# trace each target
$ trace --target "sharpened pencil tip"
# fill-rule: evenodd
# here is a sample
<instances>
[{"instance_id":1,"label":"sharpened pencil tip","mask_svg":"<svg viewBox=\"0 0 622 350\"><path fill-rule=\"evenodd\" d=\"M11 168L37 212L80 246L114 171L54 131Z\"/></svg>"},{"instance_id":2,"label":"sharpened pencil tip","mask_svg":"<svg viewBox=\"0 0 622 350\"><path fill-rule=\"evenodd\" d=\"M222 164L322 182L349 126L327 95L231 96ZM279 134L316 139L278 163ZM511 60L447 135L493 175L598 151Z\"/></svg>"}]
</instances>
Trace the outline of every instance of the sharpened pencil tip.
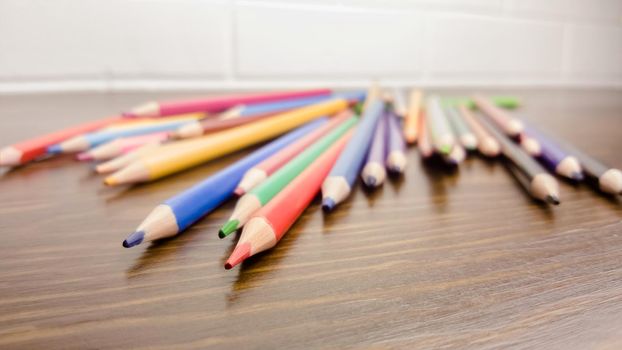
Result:
<instances>
[{"instance_id":1,"label":"sharpened pencil tip","mask_svg":"<svg viewBox=\"0 0 622 350\"><path fill-rule=\"evenodd\" d=\"M546 202L555 205L559 205L560 203L560 201L558 197L553 195L547 195L546 198Z\"/></svg>"},{"instance_id":2,"label":"sharpened pencil tip","mask_svg":"<svg viewBox=\"0 0 622 350\"><path fill-rule=\"evenodd\" d=\"M329 197L327 197L323 199L322 204L322 209L325 213L329 213L330 212L334 209L336 205L335 201L331 198Z\"/></svg>"},{"instance_id":3,"label":"sharpened pencil tip","mask_svg":"<svg viewBox=\"0 0 622 350\"><path fill-rule=\"evenodd\" d=\"M574 172L570 175L570 179L576 181L582 181L584 178L584 176L582 172Z\"/></svg>"},{"instance_id":4,"label":"sharpened pencil tip","mask_svg":"<svg viewBox=\"0 0 622 350\"><path fill-rule=\"evenodd\" d=\"M449 155L451 152L452 147L448 145L443 145L445 146L440 147L439 152L446 155Z\"/></svg>"},{"instance_id":5,"label":"sharpened pencil tip","mask_svg":"<svg viewBox=\"0 0 622 350\"><path fill-rule=\"evenodd\" d=\"M143 241L145 235L145 231L136 231L126 238L123 242L123 247L128 248L135 246L139 244Z\"/></svg>"},{"instance_id":6,"label":"sharpened pencil tip","mask_svg":"<svg viewBox=\"0 0 622 350\"><path fill-rule=\"evenodd\" d=\"M47 152L51 154L57 154L62 153L62 148L59 143L54 145L50 146L47 148Z\"/></svg>"},{"instance_id":7,"label":"sharpened pencil tip","mask_svg":"<svg viewBox=\"0 0 622 350\"><path fill-rule=\"evenodd\" d=\"M234 190L234 194L239 197L240 197L245 194L245 190L243 188L239 187L238 187Z\"/></svg>"},{"instance_id":8,"label":"sharpened pencil tip","mask_svg":"<svg viewBox=\"0 0 622 350\"><path fill-rule=\"evenodd\" d=\"M112 176L108 176L110 177L106 177L103 181L104 184L108 186L114 186L118 183L114 177Z\"/></svg>"},{"instance_id":9,"label":"sharpened pencil tip","mask_svg":"<svg viewBox=\"0 0 622 350\"><path fill-rule=\"evenodd\" d=\"M251 247L250 243L243 243L236 246L234 250L230 256L227 260L224 266L226 270L229 270L242 262L248 258L251 254Z\"/></svg>"},{"instance_id":10,"label":"sharpened pencil tip","mask_svg":"<svg viewBox=\"0 0 622 350\"><path fill-rule=\"evenodd\" d=\"M369 187L375 187L376 183L377 183L377 179L376 178L372 176L369 176L365 178L365 185Z\"/></svg>"},{"instance_id":11,"label":"sharpened pencil tip","mask_svg":"<svg viewBox=\"0 0 622 350\"><path fill-rule=\"evenodd\" d=\"M239 227L240 221L236 219L227 222L223 225L219 231L219 238L223 238L227 236L236 231Z\"/></svg>"},{"instance_id":12,"label":"sharpened pencil tip","mask_svg":"<svg viewBox=\"0 0 622 350\"><path fill-rule=\"evenodd\" d=\"M80 161L89 161L93 160L93 157L89 154L85 152L84 152L76 155L76 159Z\"/></svg>"}]
</instances>

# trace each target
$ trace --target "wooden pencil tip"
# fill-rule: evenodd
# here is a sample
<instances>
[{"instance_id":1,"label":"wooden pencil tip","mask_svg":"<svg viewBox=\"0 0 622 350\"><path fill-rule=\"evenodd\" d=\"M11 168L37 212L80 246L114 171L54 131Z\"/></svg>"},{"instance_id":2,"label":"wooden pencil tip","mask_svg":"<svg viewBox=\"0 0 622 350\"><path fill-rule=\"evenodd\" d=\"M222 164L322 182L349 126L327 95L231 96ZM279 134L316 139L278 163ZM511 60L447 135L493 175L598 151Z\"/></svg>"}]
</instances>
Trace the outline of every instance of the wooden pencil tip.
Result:
<instances>
[{"instance_id":1,"label":"wooden pencil tip","mask_svg":"<svg viewBox=\"0 0 622 350\"><path fill-rule=\"evenodd\" d=\"M251 247L250 243L244 243L237 245L233 252L224 265L225 269L229 270L236 266L248 258L251 254Z\"/></svg>"},{"instance_id":2,"label":"wooden pencil tip","mask_svg":"<svg viewBox=\"0 0 622 350\"><path fill-rule=\"evenodd\" d=\"M94 159L93 156L86 152L82 152L84 153L79 153L76 155L76 159L79 161L91 161Z\"/></svg>"},{"instance_id":3,"label":"wooden pencil tip","mask_svg":"<svg viewBox=\"0 0 622 350\"><path fill-rule=\"evenodd\" d=\"M244 195L245 194L245 190L243 188L239 187L238 187L234 190L234 194L238 197L240 197Z\"/></svg>"},{"instance_id":4,"label":"wooden pencil tip","mask_svg":"<svg viewBox=\"0 0 622 350\"><path fill-rule=\"evenodd\" d=\"M547 203L549 203L555 205L559 205L560 203L560 201L558 197L553 195L547 195L545 199Z\"/></svg>"},{"instance_id":5,"label":"wooden pencil tip","mask_svg":"<svg viewBox=\"0 0 622 350\"><path fill-rule=\"evenodd\" d=\"M103 182L106 186L114 186L118 184L118 182L113 176L109 176L104 179Z\"/></svg>"},{"instance_id":6,"label":"wooden pencil tip","mask_svg":"<svg viewBox=\"0 0 622 350\"><path fill-rule=\"evenodd\" d=\"M236 219L227 222L223 225L219 231L219 238L223 238L227 236L236 231L239 227L240 221Z\"/></svg>"},{"instance_id":7,"label":"wooden pencil tip","mask_svg":"<svg viewBox=\"0 0 622 350\"><path fill-rule=\"evenodd\" d=\"M334 209L336 205L335 201L331 198L329 197L327 197L323 199L322 204L322 209L325 213L329 213L330 212Z\"/></svg>"},{"instance_id":8,"label":"wooden pencil tip","mask_svg":"<svg viewBox=\"0 0 622 350\"><path fill-rule=\"evenodd\" d=\"M145 235L145 231L137 231L135 232L134 232L124 240L122 244L124 248L129 248L135 246L139 244L143 241Z\"/></svg>"}]
</instances>

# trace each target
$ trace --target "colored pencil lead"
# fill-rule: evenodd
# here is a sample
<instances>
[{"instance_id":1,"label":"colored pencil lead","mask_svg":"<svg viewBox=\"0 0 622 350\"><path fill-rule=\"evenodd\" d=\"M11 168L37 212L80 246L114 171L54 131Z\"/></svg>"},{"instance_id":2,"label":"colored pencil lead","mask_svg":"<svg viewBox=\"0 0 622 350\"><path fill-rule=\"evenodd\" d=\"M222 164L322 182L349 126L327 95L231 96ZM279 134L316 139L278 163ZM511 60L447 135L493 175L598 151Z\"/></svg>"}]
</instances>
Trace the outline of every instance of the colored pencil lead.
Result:
<instances>
[{"instance_id":1,"label":"colored pencil lead","mask_svg":"<svg viewBox=\"0 0 622 350\"><path fill-rule=\"evenodd\" d=\"M145 231L135 231L123 241L123 247L128 248L135 246L139 244L143 241L145 235Z\"/></svg>"},{"instance_id":2,"label":"colored pencil lead","mask_svg":"<svg viewBox=\"0 0 622 350\"><path fill-rule=\"evenodd\" d=\"M332 198L328 197L327 197L322 200L322 210L327 213L331 212L335 207L336 205L336 203Z\"/></svg>"},{"instance_id":3,"label":"colored pencil lead","mask_svg":"<svg viewBox=\"0 0 622 350\"><path fill-rule=\"evenodd\" d=\"M227 260L225 264L225 269L229 270L239 264L246 259L251 255L251 243L243 243L243 244L236 246L230 257Z\"/></svg>"},{"instance_id":4,"label":"colored pencil lead","mask_svg":"<svg viewBox=\"0 0 622 350\"><path fill-rule=\"evenodd\" d=\"M219 232L219 238L223 238L238 230L240 222L239 220L235 219L227 221L220 229Z\"/></svg>"}]
</instances>

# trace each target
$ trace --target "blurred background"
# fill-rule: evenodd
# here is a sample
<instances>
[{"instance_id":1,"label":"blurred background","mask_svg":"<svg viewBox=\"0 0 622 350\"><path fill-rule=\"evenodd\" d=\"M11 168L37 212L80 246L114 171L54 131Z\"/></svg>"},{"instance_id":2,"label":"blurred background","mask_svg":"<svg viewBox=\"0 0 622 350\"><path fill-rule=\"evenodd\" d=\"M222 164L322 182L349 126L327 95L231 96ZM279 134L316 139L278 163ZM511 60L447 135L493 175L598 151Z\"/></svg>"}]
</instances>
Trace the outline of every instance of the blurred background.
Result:
<instances>
[{"instance_id":1,"label":"blurred background","mask_svg":"<svg viewBox=\"0 0 622 350\"><path fill-rule=\"evenodd\" d=\"M346 87L367 84L370 79L378 79L385 85L440 87L502 86L603 87L622 87L622 0L299 0L265 1L188 0L0 0L0 93L99 90L103 91L193 89L228 89L318 86Z\"/></svg>"}]
</instances>

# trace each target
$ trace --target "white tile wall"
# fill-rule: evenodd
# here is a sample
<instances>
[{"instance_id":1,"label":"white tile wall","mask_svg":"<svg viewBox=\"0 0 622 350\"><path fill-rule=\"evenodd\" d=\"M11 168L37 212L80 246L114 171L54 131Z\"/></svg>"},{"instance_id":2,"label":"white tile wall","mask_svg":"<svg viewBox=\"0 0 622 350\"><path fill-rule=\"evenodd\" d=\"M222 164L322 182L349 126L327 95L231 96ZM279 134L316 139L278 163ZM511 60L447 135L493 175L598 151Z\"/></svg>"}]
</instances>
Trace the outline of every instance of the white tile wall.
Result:
<instances>
[{"instance_id":1,"label":"white tile wall","mask_svg":"<svg viewBox=\"0 0 622 350\"><path fill-rule=\"evenodd\" d=\"M395 85L612 85L622 87L622 0L247 0L0 0L0 92L70 89L193 88L223 88L322 85L358 85L373 78Z\"/></svg>"}]
</instances>

